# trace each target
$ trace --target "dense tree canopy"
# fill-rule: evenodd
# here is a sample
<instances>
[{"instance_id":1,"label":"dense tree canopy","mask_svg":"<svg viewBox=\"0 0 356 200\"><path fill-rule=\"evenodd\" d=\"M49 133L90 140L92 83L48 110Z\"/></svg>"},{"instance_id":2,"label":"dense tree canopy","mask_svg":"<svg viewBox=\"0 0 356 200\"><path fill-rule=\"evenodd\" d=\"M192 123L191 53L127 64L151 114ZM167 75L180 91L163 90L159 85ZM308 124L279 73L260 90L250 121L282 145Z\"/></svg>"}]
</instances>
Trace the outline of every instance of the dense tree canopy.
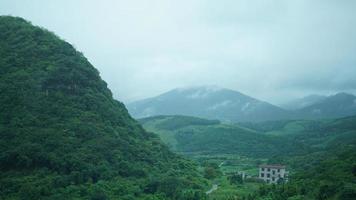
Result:
<instances>
[{"instance_id":1,"label":"dense tree canopy","mask_svg":"<svg viewBox=\"0 0 356 200\"><path fill-rule=\"evenodd\" d=\"M1 16L0 21L0 175L0 196L4 199L108 199L116 198L129 199L147 198L152 199L189 199L202 193L202 180L195 170L195 165L170 152L155 135L147 132L134 120L130 117L124 105L114 99L106 84L100 77L98 72L81 53L49 31L34 26L20 18Z\"/></svg>"}]
</instances>

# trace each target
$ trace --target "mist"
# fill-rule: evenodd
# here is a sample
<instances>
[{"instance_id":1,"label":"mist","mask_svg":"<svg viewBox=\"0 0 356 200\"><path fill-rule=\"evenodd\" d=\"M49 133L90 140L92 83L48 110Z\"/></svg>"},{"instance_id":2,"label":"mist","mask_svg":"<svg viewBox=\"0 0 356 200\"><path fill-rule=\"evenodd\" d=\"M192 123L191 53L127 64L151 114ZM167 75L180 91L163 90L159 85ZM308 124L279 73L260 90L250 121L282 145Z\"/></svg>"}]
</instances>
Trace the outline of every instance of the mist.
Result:
<instances>
[{"instance_id":1,"label":"mist","mask_svg":"<svg viewBox=\"0 0 356 200\"><path fill-rule=\"evenodd\" d=\"M138 1L104 0L100 1L68 0L55 1L37 0L0 0L0 14L23 17L34 24L52 31L73 45L86 56L93 65L98 69L117 99L126 103L136 100L157 95L173 88L201 85L216 85L236 90L257 98L277 104L299 97L311 94L332 94L338 92L356 93L356 38L356 1L293 0L289 1L275 0L262 1L250 0L234 0L216 1L190 0L174 1L162 0Z\"/></svg>"}]
</instances>

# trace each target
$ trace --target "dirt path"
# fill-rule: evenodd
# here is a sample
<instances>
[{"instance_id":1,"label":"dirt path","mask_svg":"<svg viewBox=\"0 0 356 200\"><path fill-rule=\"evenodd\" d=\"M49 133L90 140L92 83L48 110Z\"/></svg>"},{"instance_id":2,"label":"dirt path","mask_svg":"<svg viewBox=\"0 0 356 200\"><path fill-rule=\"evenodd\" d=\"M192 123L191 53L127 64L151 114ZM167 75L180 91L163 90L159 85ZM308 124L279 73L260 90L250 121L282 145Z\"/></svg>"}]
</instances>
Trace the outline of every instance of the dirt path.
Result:
<instances>
[{"instance_id":1,"label":"dirt path","mask_svg":"<svg viewBox=\"0 0 356 200\"><path fill-rule=\"evenodd\" d=\"M207 196L208 195L214 191L218 189L218 184L213 184L211 189L206 192ZM219 168L226 162L224 161L222 162L218 165Z\"/></svg>"},{"instance_id":2,"label":"dirt path","mask_svg":"<svg viewBox=\"0 0 356 200\"><path fill-rule=\"evenodd\" d=\"M218 165L219 168L226 162L224 161L222 162Z\"/></svg>"},{"instance_id":3,"label":"dirt path","mask_svg":"<svg viewBox=\"0 0 356 200\"><path fill-rule=\"evenodd\" d=\"M214 191L218 189L218 185L217 184L213 184L212 188L205 193L208 195Z\"/></svg>"}]
</instances>

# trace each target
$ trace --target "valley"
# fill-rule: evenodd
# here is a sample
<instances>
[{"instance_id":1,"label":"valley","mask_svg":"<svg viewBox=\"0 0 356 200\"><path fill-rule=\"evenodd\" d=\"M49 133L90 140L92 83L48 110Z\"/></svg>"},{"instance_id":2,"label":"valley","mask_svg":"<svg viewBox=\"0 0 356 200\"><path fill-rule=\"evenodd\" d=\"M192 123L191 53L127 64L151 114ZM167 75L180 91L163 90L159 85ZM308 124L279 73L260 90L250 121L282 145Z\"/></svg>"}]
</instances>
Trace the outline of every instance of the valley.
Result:
<instances>
[{"instance_id":1,"label":"valley","mask_svg":"<svg viewBox=\"0 0 356 200\"><path fill-rule=\"evenodd\" d=\"M251 123L226 124L215 120L206 120L199 118L184 116L158 116L138 120L147 131L156 133L172 150L199 163L202 174L206 173L207 169L213 168L213 176L208 178L211 185L218 185L217 189L209 194L209 199L263 199L275 193L272 191L282 189L271 187L258 180L258 166L263 163L282 164L287 165L290 172L290 181L281 187L298 187L302 187L307 181L304 177L316 170L320 173L320 164L329 167L335 165L335 155L345 155L345 161L340 161L337 165L342 165L341 171L332 172L336 179L331 179L327 176L317 176L311 179L314 183L313 187L303 189L304 193L289 190L290 194L283 194L297 197L301 199L314 199L319 187L323 187L324 182L333 180L338 182L328 186L336 190L329 196L345 195L337 192L336 188L343 187L344 183L336 176L349 176L350 188L356 187L352 181L356 164L355 156L356 142L356 117L349 117L337 119L319 120L294 120ZM249 177L238 183L230 183L231 176L243 172ZM261 190L269 191L262 195Z\"/></svg>"}]
</instances>

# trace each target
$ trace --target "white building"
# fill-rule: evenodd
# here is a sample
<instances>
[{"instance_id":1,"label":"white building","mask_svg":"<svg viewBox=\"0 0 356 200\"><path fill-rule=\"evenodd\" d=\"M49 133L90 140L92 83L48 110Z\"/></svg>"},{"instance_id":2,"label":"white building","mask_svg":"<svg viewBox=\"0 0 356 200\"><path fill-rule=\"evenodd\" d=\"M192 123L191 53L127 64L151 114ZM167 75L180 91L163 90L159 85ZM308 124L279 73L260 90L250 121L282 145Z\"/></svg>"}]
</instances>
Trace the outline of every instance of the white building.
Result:
<instances>
[{"instance_id":1,"label":"white building","mask_svg":"<svg viewBox=\"0 0 356 200\"><path fill-rule=\"evenodd\" d=\"M276 183L280 180L281 181L287 181L288 179L288 170L287 172L285 166L281 165L260 165L259 170L259 178L263 180L268 183Z\"/></svg>"}]
</instances>

